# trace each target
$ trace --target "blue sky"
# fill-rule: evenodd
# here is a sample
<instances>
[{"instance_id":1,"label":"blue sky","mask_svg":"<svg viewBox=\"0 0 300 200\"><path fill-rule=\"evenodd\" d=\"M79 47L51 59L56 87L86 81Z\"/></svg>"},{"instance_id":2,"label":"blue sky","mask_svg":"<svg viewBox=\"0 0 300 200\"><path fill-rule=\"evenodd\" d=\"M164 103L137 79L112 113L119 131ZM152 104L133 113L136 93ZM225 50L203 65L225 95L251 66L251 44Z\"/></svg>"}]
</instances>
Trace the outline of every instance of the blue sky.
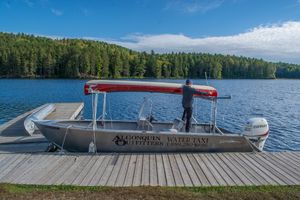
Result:
<instances>
[{"instance_id":1,"label":"blue sky","mask_svg":"<svg viewBox=\"0 0 300 200\"><path fill-rule=\"evenodd\" d=\"M21 32L59 38L63 37L74 38L81 38L105 41L118 44L135 50L146 51L153 49L157 52L168 52L175 51L216 53L240 55L261 58L273 61L282 61L300 64L300 0L104 0L1 0L0 5L0 31L17 33Z\"/></svg>"}]
</instances>

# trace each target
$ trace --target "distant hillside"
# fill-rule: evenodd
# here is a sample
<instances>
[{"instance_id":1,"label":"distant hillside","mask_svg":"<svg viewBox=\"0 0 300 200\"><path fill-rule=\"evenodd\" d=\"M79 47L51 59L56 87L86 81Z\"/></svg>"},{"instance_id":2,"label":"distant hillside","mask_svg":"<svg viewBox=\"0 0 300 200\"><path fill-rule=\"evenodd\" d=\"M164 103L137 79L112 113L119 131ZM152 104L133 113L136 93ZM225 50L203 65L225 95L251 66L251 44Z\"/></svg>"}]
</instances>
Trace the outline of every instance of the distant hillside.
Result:
<instances>
[{"instance_id":1,"label":"distant hillside","mask_svg":"<svg viewBox=\"0 0 300 200\"><path fill-rule=\"evenodd\" d=\"M127 78L131 77L138 78L146 77L159 78L183 78L187 77L196 78L205 78L205 73L211 78L300 78L300 66L286 63L273 63L258 59L243 57L206 54L200 53L181 53L159 54L154 53L138 52L116 45L110 44L103 42L78 39L52 39L23 34L18 34L0 33L0 77L18 77L73 78Z\"/></svg>"}]
</instances>

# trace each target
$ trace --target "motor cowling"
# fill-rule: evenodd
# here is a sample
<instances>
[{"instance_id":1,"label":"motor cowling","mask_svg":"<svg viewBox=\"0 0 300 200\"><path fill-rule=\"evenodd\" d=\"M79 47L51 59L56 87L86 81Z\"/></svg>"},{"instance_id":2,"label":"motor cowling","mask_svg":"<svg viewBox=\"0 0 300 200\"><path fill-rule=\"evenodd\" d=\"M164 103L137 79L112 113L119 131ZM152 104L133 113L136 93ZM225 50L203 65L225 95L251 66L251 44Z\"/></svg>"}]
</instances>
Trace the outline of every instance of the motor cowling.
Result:
<instances>
[{"instance_id":1,"label":"motor cowling","mask_svg":"<svg viewBox=\"0 0 300 200\"><path fill-rule=\"evenodd\" d=\"M269 132L269 126L267 121L265 118L261 118L257 117L256 118L252 118L248 120L245 126L243 133L243 135L249 139L258 149L262 151L266 140L268 138Z\"/></svg>"}]
</instances>

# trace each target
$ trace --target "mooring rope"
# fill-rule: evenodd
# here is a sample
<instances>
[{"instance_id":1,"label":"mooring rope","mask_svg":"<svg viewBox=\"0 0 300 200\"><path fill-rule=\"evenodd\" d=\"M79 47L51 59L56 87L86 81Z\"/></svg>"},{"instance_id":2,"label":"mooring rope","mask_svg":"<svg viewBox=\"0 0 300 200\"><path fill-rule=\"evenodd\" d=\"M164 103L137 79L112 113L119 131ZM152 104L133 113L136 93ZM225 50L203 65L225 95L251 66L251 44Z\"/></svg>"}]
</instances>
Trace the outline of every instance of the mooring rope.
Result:
<instances>
[{"instance_id":1,"label":"mooring rope","mask_svg":"<svg viewBox=\"0 0 300 200\"><path fill-rule=\"evenodd\" d=\"M64 154L64 146L66 138L67 135L69 131L68 131L70 127L71 129L72 125L68 125L66 130L62 144L62 147L60 153L63 154Z\"/></svg>"}]
</instances>

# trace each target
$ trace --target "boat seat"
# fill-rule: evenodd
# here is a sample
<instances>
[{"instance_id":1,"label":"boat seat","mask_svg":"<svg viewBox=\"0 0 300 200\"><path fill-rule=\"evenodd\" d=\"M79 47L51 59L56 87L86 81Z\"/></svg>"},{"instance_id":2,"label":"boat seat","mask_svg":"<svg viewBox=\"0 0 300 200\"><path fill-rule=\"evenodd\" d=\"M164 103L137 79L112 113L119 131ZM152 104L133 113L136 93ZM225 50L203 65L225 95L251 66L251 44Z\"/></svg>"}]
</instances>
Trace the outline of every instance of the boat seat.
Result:
<instances>
[{"instance_id":1,"label":"boat seat","mask_svg":"<svg viewBox=\"0 0 300 200\"><path fill-rule=\"evenodd\" d=\"M178 130L172 128L170 129L162 129L161 131L168 134L177 134L178 132Z\"/></svg>"},{"instance_id":2,"label":"boat seat","mask_svg":"<svg viewBox=\"0 0 300 200\"><path fill-rule=\"evenodd\" d=\"M178 131L181 131L185 123L184 121L178 118L177 118L173 120L173 124L171 128L172 129L174 129Z\"/></svg>"},{"instance_id":3,"label":"boat seat","mask_svg":"<svg viewBox=\"0 0 300 200\"><path fill-rule=\"evenodd\" d=\"M139 118L137 122L137 130L147 130L149 131L153 129L153 126L150 121L146 118L142 117L143 118Z\"/></svg>"}]
</instances>

